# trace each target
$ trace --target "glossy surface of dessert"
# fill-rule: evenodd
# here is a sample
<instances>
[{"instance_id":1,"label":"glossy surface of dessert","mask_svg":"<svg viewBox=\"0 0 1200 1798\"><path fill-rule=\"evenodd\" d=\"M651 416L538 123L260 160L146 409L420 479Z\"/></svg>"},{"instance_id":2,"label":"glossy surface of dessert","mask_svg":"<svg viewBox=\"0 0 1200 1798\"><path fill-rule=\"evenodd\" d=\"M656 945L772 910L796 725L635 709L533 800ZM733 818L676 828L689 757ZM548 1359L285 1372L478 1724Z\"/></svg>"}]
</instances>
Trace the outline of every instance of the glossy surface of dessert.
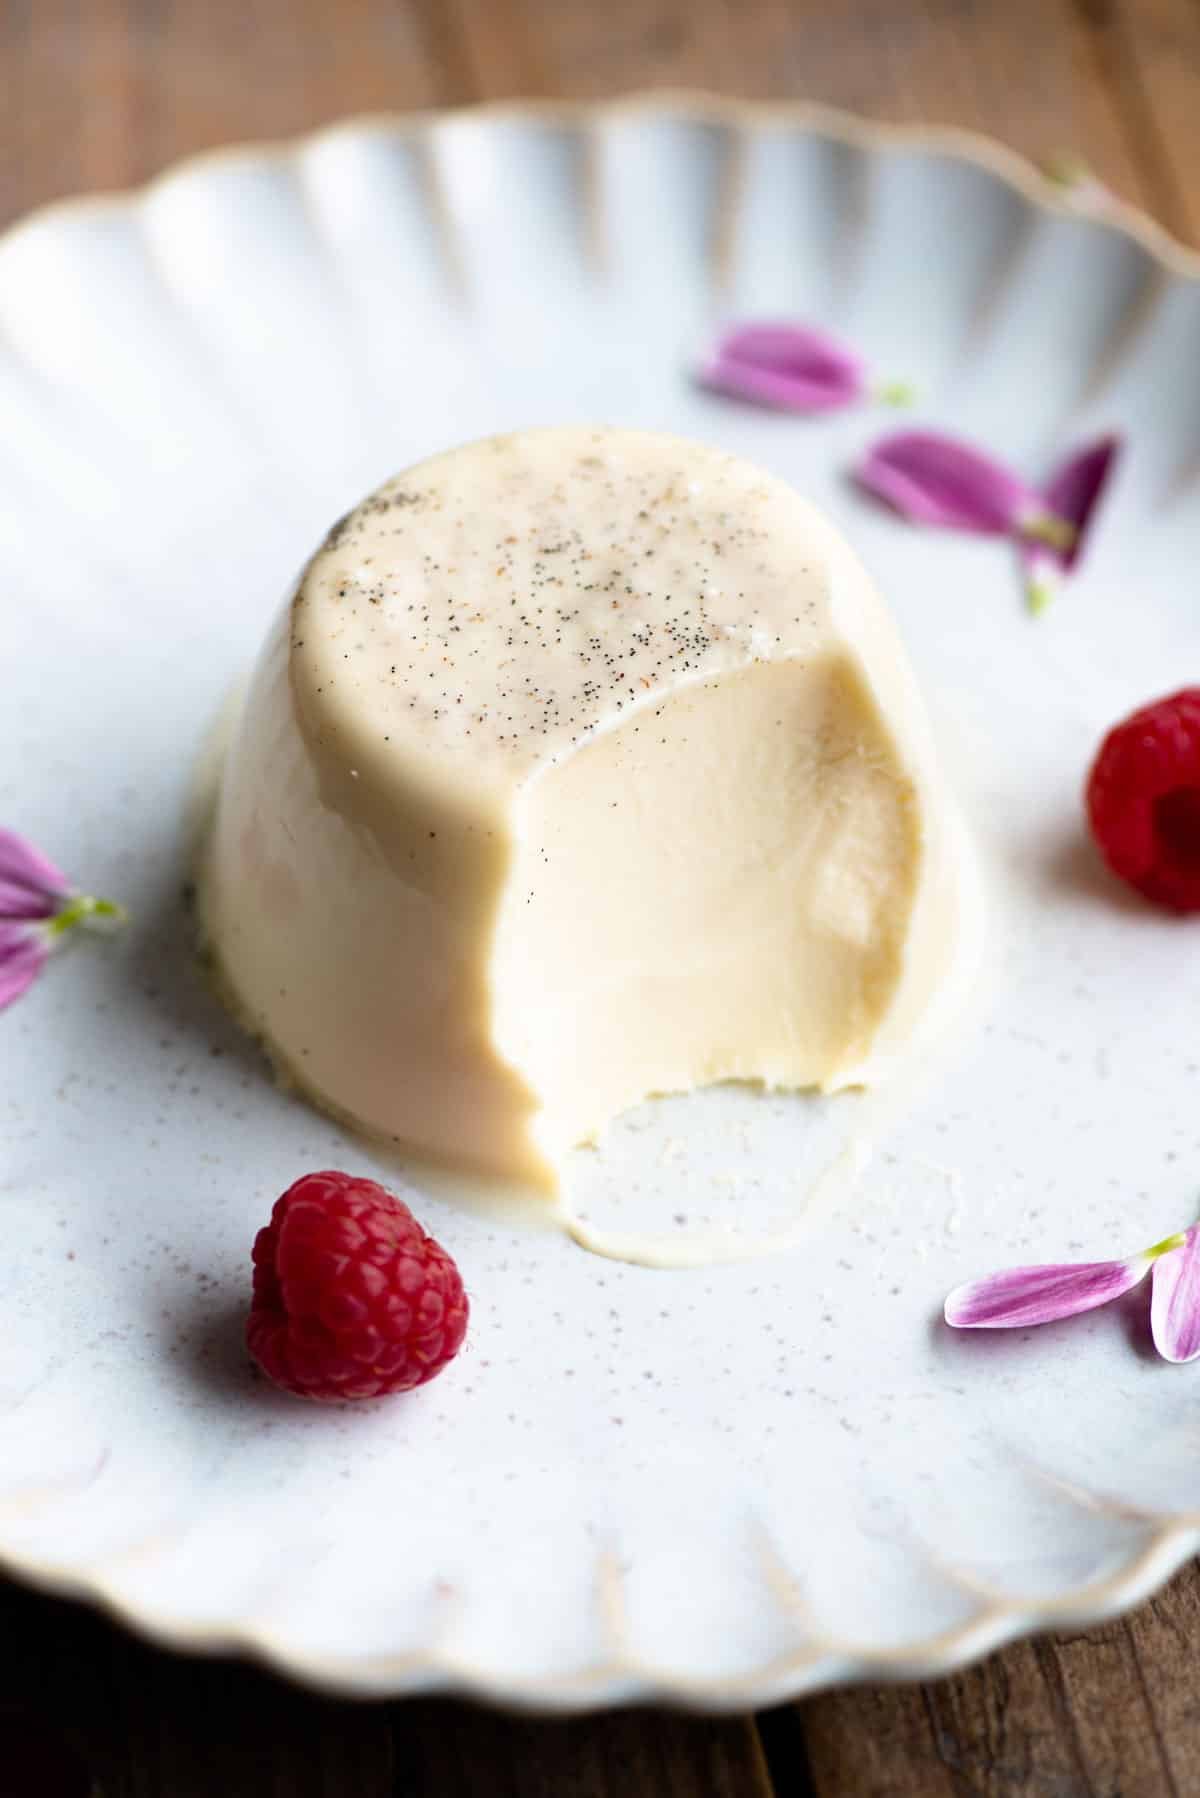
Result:
<instances>
[{"instance_id":1,"label":"glossy surface of dessert","mask_svg":"<svg viewBox=\"0 0 1200 1798\"><path fill-rule=\"evenodd\" d=\"M893 626L860 565L832 528L784 483L719 450L645 432L562 428L489 439L422 463L381 488L329 534L272 632L229 753L203 886L205 928L240 1012L310 1095L359 1123L437 1157L555 1184L563 1153L641 1097L733 1078L824 1089L875 1077L908 1043L947 975L960 896L960 852L918 695Z\"/></svg>"}]
</instances>

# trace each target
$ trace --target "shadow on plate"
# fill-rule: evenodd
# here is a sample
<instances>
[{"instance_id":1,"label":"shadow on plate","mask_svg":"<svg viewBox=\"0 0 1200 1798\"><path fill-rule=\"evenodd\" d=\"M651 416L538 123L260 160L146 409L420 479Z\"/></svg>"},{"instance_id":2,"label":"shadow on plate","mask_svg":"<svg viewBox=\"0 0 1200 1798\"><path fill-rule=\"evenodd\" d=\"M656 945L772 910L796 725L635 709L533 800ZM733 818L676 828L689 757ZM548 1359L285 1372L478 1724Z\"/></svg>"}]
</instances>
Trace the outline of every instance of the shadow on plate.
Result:
<instances>
[{"instance_id":1,"label":"shadow on plate","mask_svg":"<svg viewBox=\"0 0 1200 1798\"><path fill-rule=\"evenodd\" d=\"M1150 909L1148 902L1117 878L1104 864L1097 850L1082 832L1070 834L1053 844L1047 859L1047 873L1049 884L1064 896L1102 905L1108 910L1146 916Z\"/></svg>"}]
</instances>

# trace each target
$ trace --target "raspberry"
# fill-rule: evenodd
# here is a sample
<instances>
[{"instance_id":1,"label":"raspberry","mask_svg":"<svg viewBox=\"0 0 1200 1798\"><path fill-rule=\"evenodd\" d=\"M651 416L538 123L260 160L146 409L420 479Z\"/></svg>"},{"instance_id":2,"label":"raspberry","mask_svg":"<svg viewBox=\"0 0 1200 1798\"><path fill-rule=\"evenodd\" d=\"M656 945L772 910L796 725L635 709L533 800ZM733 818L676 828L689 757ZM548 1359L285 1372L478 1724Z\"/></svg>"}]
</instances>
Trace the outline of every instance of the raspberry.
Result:
<instances>
[{"instance_id":1,"label":"raspberry","mask_svg":"<svg viewBox=\"0 0 1200 1798\"><path fill-rule=\"evenodd\" d=\"M1145 707L1110 731L1101 746L1087 782L1086 803L1092 835L1112 870L1158 905L1183 913L1200 911L1200 689L1193 686Z\"/></svg>"},{"instance_id":2,"label":"raspberry","mask_svg":"<svg viewBox=\"0 0 1200 1798\"><path fill-rule=\"evenodd\" d=\"M457 1354L466 1333L468 1303L457 1268L445 1251L423 1230L407 1206L375 1182L332 1170L302 1176L276 1201L270 1223L258 1232L253 1249L253 1298L247 1325L247 1343L254 1360L275 1383L301 1396L326 1401L376 1397L413 1388L433 1378Z\"/></svg>"}]
</instances>

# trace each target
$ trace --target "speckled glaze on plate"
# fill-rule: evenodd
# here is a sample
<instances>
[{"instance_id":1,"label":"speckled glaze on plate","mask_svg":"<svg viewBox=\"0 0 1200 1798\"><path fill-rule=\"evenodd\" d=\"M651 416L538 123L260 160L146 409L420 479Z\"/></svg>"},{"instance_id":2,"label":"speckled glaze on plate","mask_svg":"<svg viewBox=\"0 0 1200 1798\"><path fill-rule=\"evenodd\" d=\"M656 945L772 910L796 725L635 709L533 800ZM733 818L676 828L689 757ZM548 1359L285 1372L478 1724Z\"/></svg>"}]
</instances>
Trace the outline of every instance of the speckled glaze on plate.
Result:
<instances>
[{"instance_id":1,"label":"speckled glaze on plate","mask_svg":"<svg viewBox=\"0 0 1200 1798\"><path fill-rule=\"evenodd\" d=\"M1083 210L1007 153L958 133L882 131L829 113L661 97L591 109L526 107L346 125L284 151L233 151L185 165L136 196L49 209L0 242L0 585L5 628L0 814L92 887L127 901L135 921L124 937L65 956L1 1022L0 1564L33 1580L92 1597L166 1642L241 1648L314 1683L366 1694L449 1688L549 1709L661 1697L713 1709L766 1703L841 1679L940 1673L1024 1630L1094 1620L1144 1596L1200 1543L1199 1371L1154 1360L1137 1303L1025 1336L954 1337L936 1324L946 1288L995 1264L1132 1251L1192 1219L1200 1180L1200 942L1194 926L1155 915L1106 879L1080 834L1079 785L1100 731L1134 704L1200 674L1200 260L1126 209ZM598 1229L781 1235L778 1254L667 1273L595 1259L529 1208L499 1208L412 1169L424 1218L459 1260L475 1303L469 1349L428 1391L361 1411L305 1409L253 1379L239 1344L251 1238L277 1192L304 1168L338 1163L396 1181L397 1167L275 1087L192 967L185 901L197 750L290 578L328 522L392 470L442 445L510 426L594 418L685 432L751 456L795 481L847 529L890 597L928 692L989 876L988 973L963 1027L895 1102L779 1100L731 1090L643 1108L579 1163L572 1203ZM855 496L843 470L892 416L863 409L817 423L738 409L689 385L685 365L716 322L751 312L833 323L884 373L919 385L913 418L971 435L1037 473L1067 444L1115 427L1129 446L1085 571L1044 620L1030 623L1004 546L913 531ZM816 1177L864 1132L876 1140L871 1164L833 1182Z\"/></svg>"}]
</instances>

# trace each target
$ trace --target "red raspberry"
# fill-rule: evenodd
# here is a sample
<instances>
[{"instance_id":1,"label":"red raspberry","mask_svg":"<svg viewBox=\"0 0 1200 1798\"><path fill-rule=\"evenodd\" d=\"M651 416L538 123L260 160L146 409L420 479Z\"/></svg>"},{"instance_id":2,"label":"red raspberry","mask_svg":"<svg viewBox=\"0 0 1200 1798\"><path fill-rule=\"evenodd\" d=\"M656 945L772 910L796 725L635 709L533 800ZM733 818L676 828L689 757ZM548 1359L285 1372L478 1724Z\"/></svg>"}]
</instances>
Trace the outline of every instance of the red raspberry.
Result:
<instances>
[{"instance_id":1,"label":"red raspberry","mask_svg":"<svg viewBox=\"0 0 1200 1798\"><path fill-rule=\"evenodd\" d=\"M253 1298L247 1325L247 1343L254 1360L275 1383L301 1396L328 1401L373 1397L410 1389L432 1379L457 1354L466 1333L468 1303L457 1268L445 1251L423 1230L406 1206L376 1182L326 1170L299 1178L276 1202L270 1223L258 1232L253 1251Z\"/></svg>"},{"instance_id":2,"label":"red raspberry","mask_svg":"<svg viewBox=\"0 0 1200 1798\"><path fill-rule=\"evenodd\" d=\"M1086 802L1092 835L1112 870L1155 903L1182 913L1200 911L1200 688L1193 687L1148 705L1114 728L1103 741L1087 782Z\"/></svg>"}]
</instances>

